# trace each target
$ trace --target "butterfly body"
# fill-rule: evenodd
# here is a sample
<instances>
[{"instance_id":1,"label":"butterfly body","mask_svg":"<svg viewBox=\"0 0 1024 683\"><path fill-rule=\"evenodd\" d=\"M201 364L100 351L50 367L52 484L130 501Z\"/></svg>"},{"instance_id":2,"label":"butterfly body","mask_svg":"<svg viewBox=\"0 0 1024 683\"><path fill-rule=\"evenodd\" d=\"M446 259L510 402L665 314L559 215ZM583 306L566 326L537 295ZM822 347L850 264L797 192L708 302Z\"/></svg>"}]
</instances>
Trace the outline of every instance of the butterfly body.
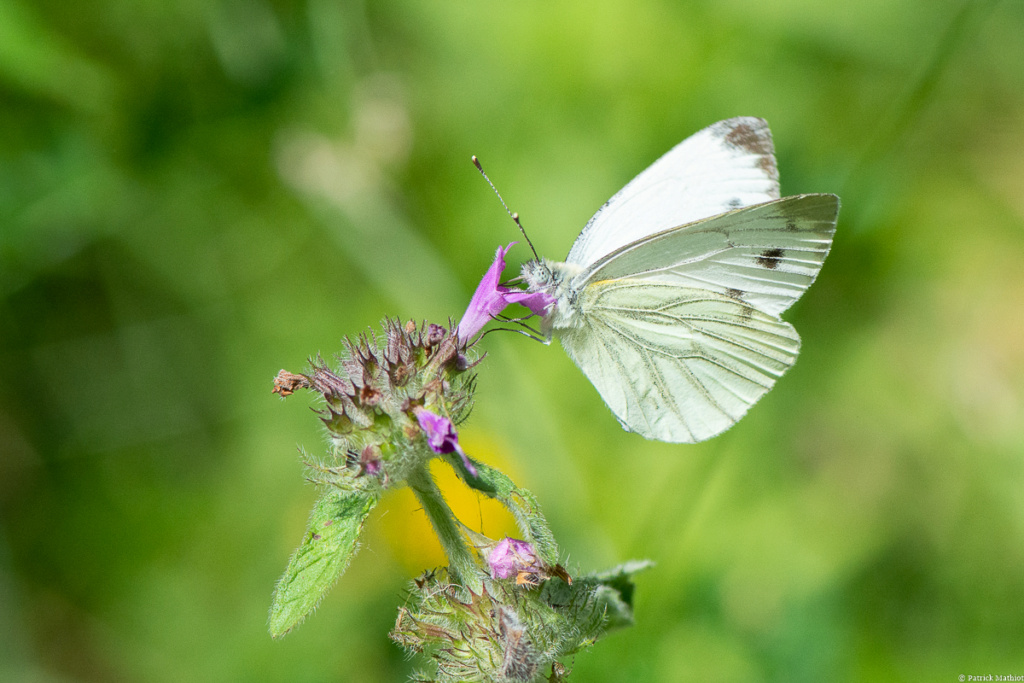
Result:
<instances>
[{"instance_id":1,"label":"butterfly body","mask_svg":"<svg viewBox=\"0 0 1024 683\"><path fill-rule=\"evenodd\" d=\"M521 274L530 292L545 291L555 300L540 323L545 337L558 336L568 355L592 382L625 429L659 441L694 443L717 435L739 420L796 360L801 340L792 326L778 318L814 280L830 248L839 208L838 197L826 193L779 198L777 174L768 124L760 119L742 117L717 123L679 144L619 192L589 221L563 263L543 259L524 264Z\"/></svg>"}]
</instances>

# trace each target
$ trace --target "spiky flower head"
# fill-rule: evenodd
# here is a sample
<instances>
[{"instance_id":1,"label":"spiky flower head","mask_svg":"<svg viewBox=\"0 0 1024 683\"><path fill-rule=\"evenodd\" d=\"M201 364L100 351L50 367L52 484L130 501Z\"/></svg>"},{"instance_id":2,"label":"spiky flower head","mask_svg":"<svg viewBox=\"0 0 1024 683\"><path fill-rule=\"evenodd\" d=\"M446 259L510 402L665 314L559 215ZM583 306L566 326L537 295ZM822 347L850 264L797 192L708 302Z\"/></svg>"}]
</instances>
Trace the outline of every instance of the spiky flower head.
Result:
<instances>
[{"instance_id":1,"label":"spiky flower head","mask_svg":"<svg viewBox=\"0 0 1024 683\"><path fill-rule=\"evenodd\" d=\"M453 426L466 418L471 407L476 375L470 370L476 363L464 340L441 325L383 320L383 336L371 333L343 341L346 350L338 359L338 368L332 369L319 357L312 359L307 373L297 374L282 370L275 380L274 392L286 397L301 387L320 393L324 402L319 414L330 435L332 448L327 461L307 460L311 480L349 490L378 492L404 483L409 470L442 451L430 447L436 434L417 414L426 414Z\"/></svg>"},{"instance_id":2,"label":"spiky flower head","mask_svg":"<svg viewBox=\"0 0 1024 683\"><path fill-rule=\"evenodd\" d=\"M451 580L445 568L432 571L413 582L407 606L400 609L391 637L408 651L428 655L434 664L433 672L422 672L416 679L426 681L476 681L494 683L522 683L539 680L551 671L551 680L560 680L564 670L557 661L588 647L608 631L632 623L632 575L646 568L649 563L630 563L600 574L580 577L571 582L553 575L540 585L521 585L512 579L494 579L484 575L481 590L472 590Z\"/></svg>"},{"instance_id":3,"label":"spiky flower head","mask_svg":"<svg viewBox=\"0 0 1024 683\"><path fill-rule=\"evenodd\" d=\"M321 486L322 492L312 511L305 534L276 587L270 618L270 633L279 638L301 623L313 610L347 566L356 551L363 524L385 490L418 481L414 489L431 495L427 463L440 454L430 446L433 434L423 427L415 414L422 411L445 421L454 439L454 426L468 415L473 400L475 359L464 341L443 326L384 319L383 335L363 334L354 340L344 339L345 349L334 369L317 356L303 375L282 370L275 379L273 391L284 397L302 388L316 392L323 401L319 413L329 435L330 447L326 458L305 458L308 479ZM473 465L459 448L464 467ZM449 532L448 541L454 543L456 532Z\"/></svg>"}]
</instances>

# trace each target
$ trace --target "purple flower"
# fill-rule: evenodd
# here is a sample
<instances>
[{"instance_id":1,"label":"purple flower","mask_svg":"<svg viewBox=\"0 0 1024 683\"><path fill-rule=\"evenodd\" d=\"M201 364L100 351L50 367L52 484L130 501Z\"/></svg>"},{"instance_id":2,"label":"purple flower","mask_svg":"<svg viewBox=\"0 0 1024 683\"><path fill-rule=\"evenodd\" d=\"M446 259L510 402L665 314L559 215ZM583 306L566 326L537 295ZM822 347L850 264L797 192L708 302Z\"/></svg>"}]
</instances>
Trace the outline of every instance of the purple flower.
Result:
<instances>
[{"instance_id":1,"label":"purple flower","mask_svg":"<svg viewBox=\"0 0 1024 683\"><path fill-rule=\"evenodd\" d=\"M475 292L467 309L459 323L457 330L458 336L462 339L468 339L478 332L483 326L504 309L507 304L504 298L504 294L498 284L505 266L504 256L515 243L515 241L504 248L498 247L494 261L481 280Z\"/></svg>"},{"instance_id":2,"label":"purple flower","mask_svg":"<svg viewBox=\"0 0 1024 683\"><path fill-rule=\"evenodd\" d=\"M457 333L460 339L467 340L477 333L488 322L503 310L508 304L517 303L524 305L535 315L545 315L555 299L545 292L530 292L506 287L499 284L505 265L504 257L516 241L503 248L499 246L492 264L480 282L465 313L459 323Z\"/></svg>"},{"instance_id":3,"label":"purple flower","mask_svg":"<svg viewBox=\"0 0 1024 683\"><path fill-rule=\"evenodd\" d=\"M536 572L537 558L533 546L527 542L505 536L494 548L486 558L491 571L492 579L504 579L516 577L522 572Z\"/></svg>"},{"instance_id":4,"label":"purple flower","mask_svg":"<svg viewBox=\"0 0 1024 683\"><path fill-rule=\"evenodd\" d=\"M422 407L417 407L414 412L420 426L426 434L429 446L435 453L442 454L455 452L459 454L466 469L476 478L478 472L458 443L458 435L451 422L448 418L438 415Z\"/></svg>"}]
</instances>

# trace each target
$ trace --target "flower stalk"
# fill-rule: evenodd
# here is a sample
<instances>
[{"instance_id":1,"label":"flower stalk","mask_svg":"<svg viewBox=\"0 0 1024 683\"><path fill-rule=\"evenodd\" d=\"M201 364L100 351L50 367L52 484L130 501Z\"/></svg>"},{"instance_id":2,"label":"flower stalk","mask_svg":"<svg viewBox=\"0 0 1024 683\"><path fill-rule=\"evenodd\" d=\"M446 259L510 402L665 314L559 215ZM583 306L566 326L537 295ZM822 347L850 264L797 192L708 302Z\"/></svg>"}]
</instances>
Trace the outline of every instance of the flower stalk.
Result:
<instances>
[{"instance_id":1,"label":"flower stalk","mask_svg":"<svg viewBox=\"0 0 1024 683\"><path fill-rule=\"evenodd\" d=\"M449 571L452 581L480 591L479 572L477 562L466 543L457 519L445 500L429 472L423 467L412 470L407 481L427 516L436 534L449 561Z\"/></svg>"}]
</instances>

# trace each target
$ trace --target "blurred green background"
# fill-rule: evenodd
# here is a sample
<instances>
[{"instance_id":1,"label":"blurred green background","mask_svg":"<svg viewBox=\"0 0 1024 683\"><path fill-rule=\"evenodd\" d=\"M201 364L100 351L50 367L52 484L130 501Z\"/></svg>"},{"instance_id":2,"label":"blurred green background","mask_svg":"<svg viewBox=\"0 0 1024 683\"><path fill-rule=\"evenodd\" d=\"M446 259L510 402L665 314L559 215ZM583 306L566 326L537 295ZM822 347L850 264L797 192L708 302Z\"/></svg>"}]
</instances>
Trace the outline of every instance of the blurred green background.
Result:
<instances>
[{"instance_id":1,"label":"blurred green background","mask_svg":"<svg viewBox=\"0 0 1024 683\"><path fill-rule=\"evenodd\" d=\"M437 321L459 316L498 245L517 238L514 226L468 160L477 153L543 254L561 259L587 218L617 189L681 139L721 118L757 114L773 125L784 193L837 192L844 202L834 248L817 283L787 316L805 340L799 363L737 427L706 444L674 447L625 434L563 352L513 335L488 335L476 410L462 432L468 451L504 469L539 496L573 569L600 569L630 558L652 558L658 566L639 578L637 624L574 659L574 681L952 681L960 674L1024 674L1024 4L1016 0L709 1L629 0L478 2L320 0L124 1L0 0L0 679L7 681L402 681L414 666L387 638L407 581L441 559L424 537L425 521L408 497L390 496L375 512L360 555L311 621L278 643L266 634L271 588L302 533L315 491L303 482L296 445L319 453L323 437L305 394L282 402L269 391L279 368L301 371L309 354L338 352L341 336L374 327L384 314ZM494 536L508 527L506 518L455 489L459 513ZM528 252L516 247L508 274Z\"/></svg>"}]
</instances>

